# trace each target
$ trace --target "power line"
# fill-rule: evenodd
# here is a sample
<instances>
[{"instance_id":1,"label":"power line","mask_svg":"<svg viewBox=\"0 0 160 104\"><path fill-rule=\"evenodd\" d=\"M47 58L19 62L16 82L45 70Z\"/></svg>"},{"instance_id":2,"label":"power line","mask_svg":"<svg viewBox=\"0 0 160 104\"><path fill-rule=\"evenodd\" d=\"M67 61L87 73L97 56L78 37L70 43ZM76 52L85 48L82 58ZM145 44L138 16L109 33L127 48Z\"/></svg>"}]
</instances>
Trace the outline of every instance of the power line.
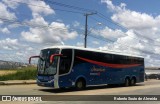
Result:
<instances>
[{"instance_id":1,"label":"power line","mask_svg":"<svg viewBox=\"0 0 160 104\"><path fill-rule=\"evenodd\" d=\"M160 54L155 53L148 51L140 49L130 46L129 46L126 44L117 43L121 45L120 47L122 47L123 46L128 48L128 47L135 50L140 51L146 54L146 53L149 54L156 55L160 55ZM94 35L89 34L88 36L101 40L106 42L110 41L111 42L115 42L115 41L110 39L106 39L106 40L102 38L94 36Z\"/></svg>"},{"instance_id":2,"label":"power line","mask_svg":"<svg viewBox=\"0 0 160 104\"><path fill-rule=\"evenodd\" d=\"M145 53L150 53L151 54L151 52L148 51L144 51L145 50L138 49L134 47L128 46L128 45L125 45L123 44L123 45L121 44L122 46L126 46L131 48L133 48L137 50L142 51L143 53L145 52ZM11 21L12 20L2 19L2 18L0 18L1 20L4 20L5 22L12 22L13 23L15 22L15 23L21 24L21 23L14 20ZM90 36L104 41L104 39L101 38L98 38L92 35L89 35ZM110 42L115 42L113 40L110 39L105 40L105 41L109 40ZM54 29L59 29L59 28L54 28ZM155 54L155 53L152 53L152 54ZM62 30L64 30L63 28ZM27 24L24 24L27 25ZM40 27L43 28L43 27ZM23 23L22 24L23 25ZM30 26L30 25L29 25ZM34 26L35 27L35 26ZM51 27L50 27L51 28ZM120 44L120 43L119 43ZM158 54L159 55L159 54Z\"/></svg>"},{"instance_id":3,"label":"power line","mask_svg":"<svg viewBox=\"0 0 160 104\"><path fill-rule=\"evenodd\" d=\"M19 24L23 26L38 27L38 28L43 28L43 29L49 28L49 29L63 30L63 31L68 31L69 30L68 28L56 28L51 26L45 26L45 25L34 25L27 22L20 22L20 21L16 21L16 20L10 20L10 19L0 18L0 20L2 20L3 22L9 22L9 23ZM70 29L71 31L75 31L74 29ZM80 29L79 29L80 30ZM76 31L77 31L77 30Z\"/></svg>"},{"instance_id":4,"label":"power line","mask_svg":"<svg viewBox=\"0 0 160 104\"><path fill-rule=\"evenodd\" d=\"M37 5L29 3L18 1L11 0L9 1L14 2L24 4L33 6L42 8L46 8L52 10L51 8ZM74 13L81 14L85 14L82 12L74 11L61 9L57 8L53 8L54 10L66 12ZM39 0L42 1L44 0Z\"/></svg>"},{"instance_id":5,"label":"power line","mask_svg":"<svg viewBox=\"0 0 160 104\"><path fill-rule=\"evenodd\" d=\"M128 48L129 47L135 50L142 51L140 52L147 53L156 55L160 55L160 54L155 53L148 51L137 48L130 46L129 46L126 44L117 43ZM107 42L109 41L114 43L115 41L111 39L106 38L108 39L105 38L105 39L101 37L97 37L93 35L89 34L88 35L88 36L101 40Z\"/></svg>"},{"instance_id":6,"label":"power line","mask_svg":"<svg viewBox=\"0 0 160 104\"><path fill-rule=\"evenodd\" d=\"M80 7L70 6L70 5L62 4L62 3L57 3L57 2L56 3L54 2L54 3L52 2L53 4L59 5L59 6L67 7L67 8L73 8L73 9L77 9L82 11L86 11L86 9L83 8L79 8ZM119 26L125 29L128 30L128 28L126 28L126 27L122 26L120 24L116 23L115 22L111 21L113 23L117 24L117 26ZM100 16L102 18L103 17L104 19L106 19L106 16L104 16L104 15L98 12L101 16ZM151 40L154 41L154 40L152 40L152 39L148 38L145 37L148 40ZM138 33L138 35L142 35ZM31 4L29 4L30 6ZM144 36L142 36L144 38ZM42 0L41 1L42 1ZM44 0L43 1L44 1ZM51 1L50 1L51 2ZM25 3L26 4L26 3ZM35 6L35 5L34 5ZM39 7L40 7L40 6Z\"/></svg>"},{"instance_id":7,"label":"power line","mask_svg":"<svg viewBox=\"0 0 160 104\"><path fill-rule=\"evenodd\" d=\"M48 3L56 5L61 6L68 8L76 9L81 11L88 12L97 12L93 10L80 7L70 5L57 2L50 0L39 0L42 1L47 1Z\"/></svg>"},{"instance_id":8,"label":"power line","mask_svg":"<svg viewBox=\"0 0 160 104\"><path fill-rule=\"evenodd\" d=\"M153 45L152 43L147 42L136 37L133 37L125 33L123 35L131 37L132 39L136 39L137 40L137 39L142 42L143 41L143 43L145 43L145 44L150 44L150 45ZM94 18L94 17L91 17L91 19L92 19L98 22L100 21ZM105 26L107 25L106 23L100 23L103 24ZM160 47L160 45L154 44L156 46ZM108 27L111 28L113 30L115 29L111 27ZM151 40L151 41L154 41L154 40ZM110 21L112 23L112 21ZM105 25L104 24L105 24Z\"/></svg>"},{"instance_id":9,"label":"power line","mask_svg":"<svg viewBox=\"0 0 160 104\"><path fill-rule=\"evenodd\" d=\"M135 50L142 51L140 52L147 53L156 55L160 55L158 54L147 51L143 51L145 50L138 49L134 47L128 46L129 45L118 43L122 45L122 46L126 46L128 48L129 47L134 49ZM93 35L88 34L88 36L90 36L97 39L107 42L110 41L110 42L114 42L114 41L110 39L106 39L106 40L103 38L97 37ZM121 47L121 46L120 45L120 47Z\"/></svg>"},{"instance_id":10,"label":"power line","mask_svg":"<svg viewBox=\"0 0 160 104\"><path fill-rule=\"evenodd\" d=\"M48 3L56 5L65 7L75 9L82 11L88 12L87 11L93 12L97 12L99 17L100 17L118 26L126 30L130 30L129 29L125 27L120 24L109 19L108 17L101 13L97 11L88 9L75 6L70 5L57 2L49 0L39 0L41 1L45 1L43 2L47 1ZM51 9L52 8L40 6L28 3L15 1L12 0L12 2L23 3L29 5L40 7L45 8ZM156 41L154 40L143 35L142 35L134 30L135 33L140 36L148 40L149 40L153 41L151 42ZM77 12L68 10L56 9L59 10L68 12L77 13L84 14L80 12L75 11ZM56 10L55 7L54 9Z\"/></svg>"},{"instance_id":11,"label":"power line","mask_svg":"<svg viewBox=\"0 0 160 104\"><path fill-rule=\"evenodd\" d=\"M97 11L92 10L83 8L70 5L65 4L52 1L48 0L47 0L49 3L61 6L65 7L79 10L84 11L90 11L94 12L92 11L97 12L97 15L102 18L110 22L111 23L115 24L115 25L124 29L128 31L129 29L125 27L118 23L111 20L103 14ZM153 42L156 41L154 40L143 35L142 35L136 31L134 29L134 33L135 33L143 38L144 38ZM160 45L156 45L156 46L160 46ZM125 34L128 36L130 35ZM43 1L45 0L41 0ZM136 37L136 39L137 39L137 38ZM140 41L141 41L141 40L140 39ZM146 43L146 42L145 41L145 43ZM147 42L147 44L148 44L148 43Z\"/></svg>"},{"instance_id":12,"label":"power line","mask_svg":"<svg viewBox=\"0 0 160 104\"><path fill-rule=\"evenodd\" d=\"M54 10L56 10L60 11L73 13L84 14L84 13L76 11L67 10L59 9L54 8Z\"/></svg>"},{"instance_id":13,"label":"power line","mask_svg":"<svg viewBox=\"0 0 160 104\"><path fill-rule=\"evenodd\" d=\"M96 12L99 17L103 18L108 21L126 30L130 30L126 27L125 27L118 23L111 20L103 14L97 11L92 10L79 7L65 4L56 2L50 0L46 0L47 1L52 4L53 4L65 7L79 10L84 11ZM140 36L148 40L149 40L156 41L154 40L143 35L142 35L136 31L134 30L135 33ZM43 1L44 1L44 0L40 0Z\"/></svg>"},{"instance_id":14,"label":"power line","mask_svg":"<svg viewBox=\"0 0 160 104\"><path fill-rule=\"evenodd\" d=\"M116 25L117 26L118 26L128 31L129 29L126 27L125 27L118 23L113 21L103 14L99 12L98 11L98 16L108 21L109 22L110 22ZM134 30L135 33L143 38L144 38L151 41L156 41L143 35Z\"/></svg>"},{"instance_id":15,"label":"power line","mask_svg":"<svg viewBox=\"0 0 160 104\"><path fill-rule=\"evenodd\" d=\"M94 11L92 10L83 8L69 5L65 4L52 1L48 0L45 1L47 1L52 4L53 4L65 7L79 10L84 11ZM101 13L99 12L98 11L98 16L116 25L126 30L130 30L129 29L123 26L122 25L111 20L107 17ZM40 6L28 3L15 1L11 1L13 2L22 3L29 5L36 6L38 7L51 9L52 8ZM58 10L68 12L74 13L78 13L83 14L82 12L72 11L68 10L58 9L54 8L54 10ZM149 40L155 41L154 40L149 38L142 35L137 32L134 32L139 35L141 35L144 39L144 37L148 39ZM45 0L41 0L39 1L43 1Z\"/></svg>"}]
</instances>

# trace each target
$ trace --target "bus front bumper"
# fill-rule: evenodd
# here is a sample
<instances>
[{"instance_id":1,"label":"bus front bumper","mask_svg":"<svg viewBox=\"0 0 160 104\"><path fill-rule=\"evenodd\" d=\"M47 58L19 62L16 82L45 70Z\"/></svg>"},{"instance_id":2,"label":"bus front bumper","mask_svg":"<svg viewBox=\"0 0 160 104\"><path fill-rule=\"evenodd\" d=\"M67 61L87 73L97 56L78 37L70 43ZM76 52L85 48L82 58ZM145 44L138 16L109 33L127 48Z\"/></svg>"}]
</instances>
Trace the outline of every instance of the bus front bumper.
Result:
<instances>
[{"instance_id":1,"label":"bus front bumper","mask_svg":"<svg viewBox=\"0 0 160 104\"><path fill-rule=\"evenodd\" d=\"M54 79L50 81L44 81L46 82L39 81L37 78L37 84L38 86L49 87L54 87Z\"/></svg>"}]
</instances>

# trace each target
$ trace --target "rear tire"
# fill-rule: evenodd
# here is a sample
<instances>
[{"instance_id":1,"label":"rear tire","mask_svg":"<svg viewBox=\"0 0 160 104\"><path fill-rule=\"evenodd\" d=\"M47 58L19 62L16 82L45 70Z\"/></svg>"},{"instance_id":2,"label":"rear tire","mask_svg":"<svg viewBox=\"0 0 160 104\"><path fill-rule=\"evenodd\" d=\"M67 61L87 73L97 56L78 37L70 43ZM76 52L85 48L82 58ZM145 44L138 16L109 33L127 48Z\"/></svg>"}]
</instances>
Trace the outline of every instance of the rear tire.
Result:
<instances>
[{"instance_id":1,"label":"rear tire","mask_svg":"<svg viewBox=\"0 0 160 104\"><path fill-rule=\"evenodd\" d=\"M125 81L124 86L127 87L128 87L130 83L129 78L126 78Z\"/></svg>"},{"instance_id":2,"label":"rear tire","mask_svg":"<svg viewBox=\"0 0 160 104\"><path fill-rule=\"evenodd\" d=\"M76 83L75 87L76 87L77 90L80 90L85 89L86 85L85 81L81 79L79 79Z\"/></svg>"},{"instance_id":3,"label":"rear tire","mask_svg":"<svg viewBox=\"0 0 160 104\"><path fill-rule=\"evenodd\" d=\"M136 82L135 78L132 78L130 82L130 86L135 86Z\"/></svg>"}]
</instances>

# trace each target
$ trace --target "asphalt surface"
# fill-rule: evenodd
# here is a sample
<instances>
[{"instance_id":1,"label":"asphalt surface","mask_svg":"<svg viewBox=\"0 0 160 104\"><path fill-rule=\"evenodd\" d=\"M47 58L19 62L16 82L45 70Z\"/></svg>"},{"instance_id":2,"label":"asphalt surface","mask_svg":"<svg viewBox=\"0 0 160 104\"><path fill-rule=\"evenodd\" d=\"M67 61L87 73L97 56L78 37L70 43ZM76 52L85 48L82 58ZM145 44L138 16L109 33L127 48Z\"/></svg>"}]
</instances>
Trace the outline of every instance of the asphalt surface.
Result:
<instances>
[{"instance_id":1,"label":"asphalt surface","mask_svg":"<svg viewBox=\"0 0 160 104\"><path fill-rule=\"evenodd\" d=\"M0 86L7 85L18 85L31 84L36 84L36 80L11 80L7 81L0 81Z\"/></svg>"},{"instance_id":2,"label":"asphalt surface","mask_svg":"<svg viewBox=\"0 0 160 104\"><path fill-rule=\"evenodd\" d=\"M71 88L69 89L57 89L42 87L40 87L35 84L14 85L6 85L0 86L0 95L37 95L35 96L42 95L51 95L55 96L60 95L67 95L66 98L69 95L84 95L83 97L90 97L85 95L160 95L160 80L150 80L143 83L135 85L137 86L127 87L117 87L99 86L89 87L82 91L77 91ZM98 103L105 104L138 104L160 104L160 101L45 101L41 102L12 102L12 103L19 104L23 103L24 104L32 103L37 104L55 104L53 103L60 104L91 104L89 103L96 104L100 104ZM78 96L70 96L74 99ZM6 103L10 104L11 102L5 102L5 103ZM2 102L0 102L0 103L5 104ZM94 100L97 98L93 99ZM64 97L65 100L65 96Z\"/></svg>"}]
</instances>

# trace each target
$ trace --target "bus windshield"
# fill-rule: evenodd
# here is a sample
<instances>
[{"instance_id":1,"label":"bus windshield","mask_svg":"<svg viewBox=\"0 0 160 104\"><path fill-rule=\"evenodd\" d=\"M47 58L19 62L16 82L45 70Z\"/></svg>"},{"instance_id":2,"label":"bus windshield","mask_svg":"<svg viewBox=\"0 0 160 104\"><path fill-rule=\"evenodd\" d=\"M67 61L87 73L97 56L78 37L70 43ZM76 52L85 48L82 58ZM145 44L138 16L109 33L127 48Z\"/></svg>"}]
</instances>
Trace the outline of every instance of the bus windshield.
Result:
<instances>
[{"instance_id":1,"label":"bus windshield","mask_svg":"<svg viewBox=\"0 0 160 104\"><path fill-rule=\"evenodd\" d=\"M37 65L38 71L38 75L55 75L57 71L57 69L58 57L54 57L54 62L52 63L50 63L50 56L53 54L58 54L59 53L59 49L43 49L45 50L41 50L40 55L40 57L38 61L38 67Z\"/></svg>"}]
</instances>

